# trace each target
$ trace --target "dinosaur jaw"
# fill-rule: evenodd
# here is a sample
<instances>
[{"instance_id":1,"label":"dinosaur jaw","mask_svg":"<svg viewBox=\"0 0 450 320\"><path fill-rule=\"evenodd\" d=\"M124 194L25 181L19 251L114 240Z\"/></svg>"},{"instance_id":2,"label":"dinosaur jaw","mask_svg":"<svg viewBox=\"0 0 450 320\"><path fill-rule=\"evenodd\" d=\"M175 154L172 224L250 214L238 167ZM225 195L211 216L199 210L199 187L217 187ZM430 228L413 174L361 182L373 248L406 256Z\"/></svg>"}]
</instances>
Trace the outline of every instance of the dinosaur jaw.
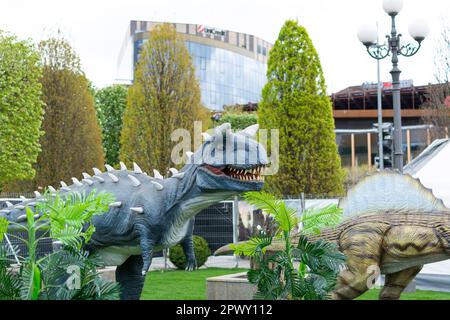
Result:
<instances>
[{"instance_id":1,"label":"dinosaur jaw","mask_svg":"<svg viewBox=\"0 0 450 320\"><path fill-rule=\"evenodd\" d=\"M264 170L265 166L263 165L257 165L251 166L245 169L227 165L226 166L216 167L207 164L203 164L201 168L216 176L223 176L236 181L260 182L264 182L264 177L262 174Z\"/></svg>"}]
</instances>

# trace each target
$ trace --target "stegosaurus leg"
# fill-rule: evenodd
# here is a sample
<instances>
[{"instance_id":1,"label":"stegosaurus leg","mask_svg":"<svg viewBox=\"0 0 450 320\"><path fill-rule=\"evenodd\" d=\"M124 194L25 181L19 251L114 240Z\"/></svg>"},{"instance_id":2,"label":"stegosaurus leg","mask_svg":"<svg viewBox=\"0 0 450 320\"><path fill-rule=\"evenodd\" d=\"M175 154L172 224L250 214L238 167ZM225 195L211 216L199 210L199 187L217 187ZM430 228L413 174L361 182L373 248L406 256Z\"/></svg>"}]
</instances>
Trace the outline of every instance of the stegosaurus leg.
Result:
<instances>
[{"instance_id":1,"label":"stegosaurus leg","mask_svg":"<svg viewBox=\"0 0 450 320\"><path fill-rule=\"evenodd\" d=\"M385 283L380 293L379 298L381 300L398 300L401 294L406 287L414 278L418 274L422 268L422 266L417 266L415 267L409 268L398 272L386 275Z\"/></svg>"},{"instance_id":2,"label":"stegosaurus leg","mask_svg":"<svg viewBox=\"0 0 450 320\"><path fill-rule=\"evenodd\" d=\"M141 256L130 256L123 264L117 267L116 272L116 281L120 284L121 288L120 299L123 300L139 300L145 280L145 276L142 275L143 260Z\"/></svg>"}]
</instances>

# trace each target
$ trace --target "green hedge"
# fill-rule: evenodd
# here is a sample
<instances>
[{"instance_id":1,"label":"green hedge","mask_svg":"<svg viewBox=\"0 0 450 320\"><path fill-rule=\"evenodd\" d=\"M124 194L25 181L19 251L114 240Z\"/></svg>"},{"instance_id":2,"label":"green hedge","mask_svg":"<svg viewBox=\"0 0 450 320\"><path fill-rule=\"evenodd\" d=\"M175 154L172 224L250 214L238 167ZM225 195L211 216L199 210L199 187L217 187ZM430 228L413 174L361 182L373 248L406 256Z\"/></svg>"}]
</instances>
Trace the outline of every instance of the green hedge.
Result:
<instances>
[{"instance_id":1,"label":"green hedge","mask_svg":"<svg viewBox=\"0 0 450 320\"><path fill-rule=\"evenodd\" d=\"M256 124L258 119L256 114L246 113L235 114L229 113L224 113L219 121L219 124L226 123L230 123L233 130L234 129L244 129L248 127L249 126Z\"/></svg>"},{"instance_id":2,"label":"green hedge","mask_svg":"<svg viewBox=\"0 0 450 320\"><path fill-rule=\"evenodd\" d=\"M199 236L193 235L194 250L195 254L198 268L202 266L206 262L207 258L211 255L211 251L206 240ZM183 270L186 268L187 260L181 245L179 244L170 249L169 258L172 263L179 269Z\"/></svg>"}]
</instances>

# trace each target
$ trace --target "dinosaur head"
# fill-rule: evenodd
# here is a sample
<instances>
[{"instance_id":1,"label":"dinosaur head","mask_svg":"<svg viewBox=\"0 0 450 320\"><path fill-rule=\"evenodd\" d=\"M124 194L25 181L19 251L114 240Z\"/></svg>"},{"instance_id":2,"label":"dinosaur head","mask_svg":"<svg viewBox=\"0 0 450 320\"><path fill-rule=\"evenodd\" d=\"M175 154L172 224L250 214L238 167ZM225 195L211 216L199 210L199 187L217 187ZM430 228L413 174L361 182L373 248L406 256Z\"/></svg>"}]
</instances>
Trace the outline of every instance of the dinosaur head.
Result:
<instances>
[{"instance_id":1,"label":"dinosaur head","mask_svg":"<svg viewBox=\"0 0 450 320\"><path fill-rule=\"evenodd\" d=\"M258 125L251 126L244 130L232 134L230 124L226 123L215 129L215 133L211 136L206 134L204 136L206 140L202 147L193 154L190 161L197 166L197 178L196 180L198 187L204 191L234 191L238 192L257 191L261 189L264 183L263 170L268 163L266 151L262 145L253 139L258 129Z\"/></svg>"}]
</instances>

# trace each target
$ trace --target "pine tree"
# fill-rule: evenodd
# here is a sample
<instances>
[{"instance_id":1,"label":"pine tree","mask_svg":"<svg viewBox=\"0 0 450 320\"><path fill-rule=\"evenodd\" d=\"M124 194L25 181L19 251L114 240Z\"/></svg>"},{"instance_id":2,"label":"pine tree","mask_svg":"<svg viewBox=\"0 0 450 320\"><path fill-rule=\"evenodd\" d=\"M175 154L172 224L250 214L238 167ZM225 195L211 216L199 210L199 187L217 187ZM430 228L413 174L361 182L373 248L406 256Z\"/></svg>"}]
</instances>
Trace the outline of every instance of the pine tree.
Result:
<instances>
[{"instance_id":1,"label":"pine tree","mask_svg":"<svg viewBox=\"0 0 450 320\"><path fill-rule=\"evenodd\" d=\"M62 180L70 181L71 177L80 177L82 172L91 171L91 167L103 167L104 161L101 138L101 133L94 106L94 100L89 87L89 82L82 71L79 58L67 41L62 38L51 38L40 43L39 47L42 55L43 71L42 83L45 103L45 114L42 129L46 132L41 139L42 151L38 158L35 186L44 188L48 185L57 185Z\"/></svg>"},{"instance_id":2,"label":"pine tree","mask_svg":"<svg viewBox=\"0 0 450 320\"><path fill-rule=\"evenodd\" d=\"M202 107L200 100L200 89L195 74L191 59L183 40L179 39L175 29L169 24L162 24L154 28L150 33L149 40L143 45L135 71L134 83L129 90L123 122L120 157L125 163L137 162L144 170L156 169L165 174L168 168L172 166L171 156L172 148L177 142L171 141L171 133L176 129L183 128L193 133L194 121L200 120L207 127L208 112Z\"/></svg>"},{"instance_id":3,"label":"pine tree","mask_svg":"<svg viewBox=\"0 0 450 320\"><path fill-rule=\"evenodd\" d=\"M126 106L127 92L128 91L126 87L122 85L113 85L95 91L96 108L99 120L102 128L103 136L103 146L105 153L106 162L112 165L116 165L119 161L120 139L120 134L122 127L123 112Z\"/></svg>"},{"instance_id":4,"label":"pine tree","mask_svg":"<svg viewBox=\"0 0 450 320\"><path fill-rule=\"evenodd\" d=\"M19 179L29 179L34 177L35 171L32 166L36 161L40 149L39 138L43 133L40 129L43 115L42 88L39 81L42 71L39 64L40 60L39 54L35 47L28 41L20 41L14 36L0 32L0 185Z\"/></svg>"},{"instance_id":5,"label":"pine tree","mask_svg":"<svg viewBox=\"0 0 450 320\"><path fill-rule=\"evenodd\" d=\"M280 142L279 149L279 172L275 175L266 178L266 188L272 192L287 195L297 195L301 193L320 195L325 194L340 194L343 190L343 174L335 141L334 124L331 102L326 93L326 87L319 57L305 28L294 21L287 20L282 28L269 56L267 76L268 81L263 90L262 97L258 112L258 119L261 128L272 129L279 129Z\"/></svg>"}]
</instances>

